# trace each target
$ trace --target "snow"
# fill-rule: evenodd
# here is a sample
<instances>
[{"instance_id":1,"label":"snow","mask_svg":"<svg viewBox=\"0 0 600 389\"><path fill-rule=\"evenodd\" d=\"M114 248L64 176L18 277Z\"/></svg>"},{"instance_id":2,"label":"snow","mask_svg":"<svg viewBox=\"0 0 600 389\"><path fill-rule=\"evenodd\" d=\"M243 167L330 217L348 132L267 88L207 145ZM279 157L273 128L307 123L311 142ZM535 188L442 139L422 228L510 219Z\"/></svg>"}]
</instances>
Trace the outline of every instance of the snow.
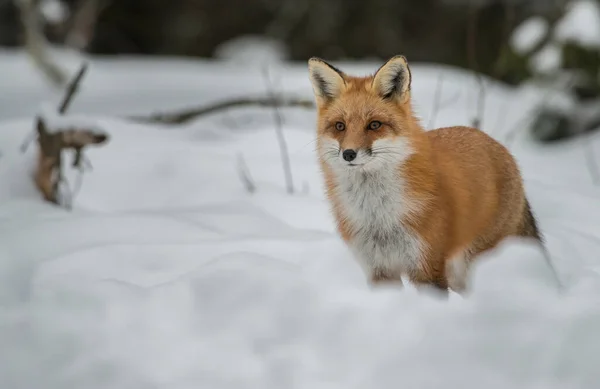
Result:
<instances>
[{"instance_id":1,"label":"snow","mask_svg":"<svg viewBox=\"0 0 600 389\"><path fill-rule=\"evenodd\" d=\"M594 48L600 48L600 4L594 0L579 0L568 3L566 15L560 20L555 29L555 40L563 42L570 40L577 42L582 45Z\"/></svg>"},{"instance_id":2,"label":"snow","mask_svg":"<svg viewBox=\"0 0 600 389\"><path fill-rule=\"evenodd\" d=\"M363 274L337 235L325 200L314 149L314 111L282 109L296 192L286 195L271 111L247 108L211 116L177 128L128 122L119 116L164 110L265 91L261 70L233 63L140 58L90 58L91 68L68 115L94 122L111 136L110 142L86 152L93 165L70 211L42 203L30 180L36 154L35 146L22 153L18 148L33 127L33 117L41 103L58 99L60 93L46 89L22 52L0 52L0 87L15 93L0 98L0 338L0 388L224 388L432 388L596 388L600 378L596 363L600 355L600 257L600 192L588 173L583 144L599 152L600 133L590 134L558 146L541 146L532 142L525 132L528 114L547 94L532 85L513 90L490 83L486 89L484 129L511 148L520 163L528 195L565 289L558 291L545 260L535 246L512 238L474 267L471 294L443 301L409 286L404 290L367 288ZM477 81L467 72L415 63L412 68L415 109L427 124L440 71L445 73L441 101L453 101L437 113L435 126L468 123L476 111ZM281 91L312 97L305 64L278 64ZM236 170L241 152L258 190L247 194ZM379 63L338 63L347 72L363 74L377 69ZM66 66L74 72L81 60L71 53L63 57ZM72 183L77 173L66 168L66 176Z\"/></svg>"},{"instance_id":3,"label":"snow","mask_svg":"<svg viewBox=\"0 0 600 389\"><path fill-rule=\"evenodd\" d=\"M216 58L247 66L264 66L268 64L279 62L288 58L288 50L284 43L278 40L259 36L248 35L234 38L219 45L216 49L214 54Z\"/></svg>"},{"instance_id":4,"label":"snow","mask_svg":"<svg viewBox=\"0 0 600 389\"><path fill-rule=\"evenodd\" d=\"M58 0L42 0L39 5L41 14L43 15L45 20L51 23L56 24L63 22L67 19L69 15L69 11L68 6L64 3Z\"/></svg>"},{"instance_id":5,"label":"snow","mask_svg":"<svg viewBox=\"0 0 600 389\"><path fill-rule=\"evenodd\" d=\"M42 104L38 117L39 116L43 120L46 125L48 132L55 132L74 129L92 131L96 133L104 133L97 120L86 115L69 114L68 112L62 115L57 112L58 107L57 107L50 103L46 102Z\"/></svg>"},{"instance_id":6,"label":"snow","mask_svg":"<svg viewBox=\"0 0 600 389\"><path fill-rule=\"evenodd\" d=\"M531 58L531 63L532 69L538 73L548 73L556 71L560 68L562 60L561 53L561 47L556 44L547 44L538 52Z\"/></svg>"},{"instance_id":7,"label":"snow","mask_svg":"<svg viewBox=\"0 0 600 389\"><path fill-rule=\"evenodd\" d=\"M520 53L525 53L532 49L542 38L546 33L549 27L547 21L543 18L539 16L534 16L521 23L513 32L510 43L515 52Z\"/></svg>"}]
</instances>

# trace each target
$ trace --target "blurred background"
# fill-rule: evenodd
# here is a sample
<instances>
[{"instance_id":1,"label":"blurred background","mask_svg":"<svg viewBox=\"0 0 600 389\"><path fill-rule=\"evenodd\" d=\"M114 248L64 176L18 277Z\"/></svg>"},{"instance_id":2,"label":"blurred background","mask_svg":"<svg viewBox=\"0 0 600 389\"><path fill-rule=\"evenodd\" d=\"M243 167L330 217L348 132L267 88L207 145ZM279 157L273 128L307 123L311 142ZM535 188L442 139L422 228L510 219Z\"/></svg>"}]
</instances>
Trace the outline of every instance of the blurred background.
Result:
<instances>
[{"instance_id":1,"label":"blurred background","mask_svg":"<svg viewBox=\"0 0 600 389\"><path fill-rule=\"evenodd\" d=\"M253 58L304 61L311 56L319 56L332 61L386 58L401 52L411 61L450 65L475 71L512 86L536 79L568 87L577 101L596 108L600 91L600 0L244 0L0 0L0 45L7 47L29 46L38 63L47 65L45 71L54 82L63 82L65 77L40 52L43 40L52 44L104 56L127 55L149 55L224 58L249 52ZM583 112L541 112L536 123L538 140L554 140L596 128L600 122L595 108ZM573 118L586 116L583 123Z\"/></svg>"},{"instance_id":2,"label":"blurred background","mask_svg":"<svg viewBox=\"0 0 600 389\"><path fill-rule=\"evenodd\" d=\"M600 336L600 132L600 0L0 0L0 365L0 389L129 388L392 388L402 382L407 388L600 388ZM508 244L474 276L474 297L439 304L410 293L373 293L334 227L316 155L314 99L308 78L307 58L318 55L351 74L372 74L389 56L405 54L415 77L410 94L425 129L451 125L474 125L509 147L520 164L529 200L546 240L550 260L535 249ZM557 279L567 288L556 294Z\"/></svg>"}]
</instances>

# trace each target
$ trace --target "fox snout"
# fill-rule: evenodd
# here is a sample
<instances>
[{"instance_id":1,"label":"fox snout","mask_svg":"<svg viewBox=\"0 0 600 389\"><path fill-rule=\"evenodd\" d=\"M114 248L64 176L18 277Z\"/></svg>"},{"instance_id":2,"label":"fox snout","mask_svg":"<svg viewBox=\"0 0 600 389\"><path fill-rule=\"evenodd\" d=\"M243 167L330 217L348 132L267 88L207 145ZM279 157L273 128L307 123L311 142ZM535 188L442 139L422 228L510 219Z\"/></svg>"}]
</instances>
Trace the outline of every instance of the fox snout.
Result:
<instances>
[{"instance_id":1,"label":"fox snout","mask_svg":"<svg viewBox=\"0 0 600 389\"><path fill-rule=\"evenodd\" d=\"M319 147L321 158L329 164L333 166L343 167L347 166L349 167L364 166L372 160L373 153L370 148L356 144L350 144L326 137L321 139Z\"/></svg>"},{"instance_id":2,"label":"fox snout","mask_svg":"<svg viewBox=\"0 0 600 389\"><path fill-rule=\"evenodd\" d=\"M371 158L371 152L369 148L352 146L346 148L341 145L340 150L341 163L344 165L353 166L359 165L362 166L369 162Z\"/></svg>"},{"instance_id":3,"label":"fox snout","mask_svg":"<svg viewBox=\"0 0 600 389\"><path fill-rule=\"evenodd\" d=\"M354 149L347 149L343 151L342 155L344 160L348 162L351 162L356 159L357 153Z\"/></svg>"}]
</instances>

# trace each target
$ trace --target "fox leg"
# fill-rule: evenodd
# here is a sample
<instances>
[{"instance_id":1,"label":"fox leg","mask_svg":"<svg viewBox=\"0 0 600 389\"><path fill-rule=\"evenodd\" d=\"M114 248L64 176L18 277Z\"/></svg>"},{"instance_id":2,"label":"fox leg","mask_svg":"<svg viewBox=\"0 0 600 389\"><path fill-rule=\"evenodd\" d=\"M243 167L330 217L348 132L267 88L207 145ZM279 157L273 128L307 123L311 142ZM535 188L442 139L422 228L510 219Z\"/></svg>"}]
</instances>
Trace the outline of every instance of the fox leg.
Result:
<instances>
[{"instance_id":1,"label":"fox leg","mask_svg":"<svg viewBox=\"0 0 600 389\"><path fill-rule=\"evenodd\" d=\"M403 283L402 281L400 272L393 271L388 269L376 268L371 270L369 277L369 284L371 287L378 286L390 286L403 287Z\"/></svg>"},{"instance_id":2,"label":"fox leg","mask_svg":"<svg viewBox=\"0 0 600 389\"><path fill-rule=\"evenodd\" d=\"M462 253L453 257L446 261L445 268L446 273L449 287L457 293L462 294L466 291L468 273L469 265L469 258L467 253Z\"/></svg>"},{"instance_id":3,"label":"fox leg","mask_svg":"<svg viewBox=\"0 0 600 389\"><path fill-rule=\"evenodd\" d=\"M425 288L433 288L435 291L440 292L443 297L447 297L449 295L448 286L448 281L445 274L445 266L441 263L436 263L434 266L426 264L429 262L423 262L427 265L422 265L419 269L416 269L410 273L410 279L417 289L421 290Z\"/></svg>"}]
</instances>

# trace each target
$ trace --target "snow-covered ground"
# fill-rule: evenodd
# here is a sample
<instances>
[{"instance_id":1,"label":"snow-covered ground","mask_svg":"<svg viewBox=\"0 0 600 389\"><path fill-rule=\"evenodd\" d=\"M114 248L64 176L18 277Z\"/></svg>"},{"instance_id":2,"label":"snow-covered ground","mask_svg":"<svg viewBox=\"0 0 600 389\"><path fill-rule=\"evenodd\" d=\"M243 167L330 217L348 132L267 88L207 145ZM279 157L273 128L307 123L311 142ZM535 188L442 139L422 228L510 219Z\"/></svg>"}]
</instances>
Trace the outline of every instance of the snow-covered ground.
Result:
<instances>
[{"instance_id":1,"label":"snow-covered ground","mask_svg":"<svg viewBox=\"0 0 600 389\"><path fill-rule=\"evenodd\" d=\"M488 85L483 129L510 146L522 168L528 193L566 290L559 293L539 251L526 243L509 241L474 269L472 295L442 301L409 288L402 290L369 290L360 270L336 234L324 197L314 151L314 112L296 109L283 110L296 194L286 195L271 110L238 109L173 128L135 124L119 119L117 115L149 113L266 91L261 66L249 68L240 64L142 58L96 59L70 112L91 117L112 137L107 145L87 151L94 169L86 175L71 212L42 203L31 182L36 147L21 154L19 147L33 127L32 117L46 101L58 102L60 94L47 88L22 54L4 53L0 55L0 220L0 389L124 388L206 389L255 388L376 388L597 389L600 385L600 188L594 186L586 166L585 147L600 155L600 133L555 146L537 146L525 135L526 115L545 94L532 87L514 90ZM425 124L429 123L439 74L443 74L441 106L434 125L467 124L476 112L477 84L471 75L452 69L413 64L413 93L416 109ZM278 65L269 71L278 90L312 98L305 64ZM258 191L247 194L237 172L237 154L242 153ZM365 74L374 70L380 63L339 64L346 71ZM79 65L76 55L63 58L72 71ZM66 172L72 186L78 173Z\"/></svg>"}]
</instances>

